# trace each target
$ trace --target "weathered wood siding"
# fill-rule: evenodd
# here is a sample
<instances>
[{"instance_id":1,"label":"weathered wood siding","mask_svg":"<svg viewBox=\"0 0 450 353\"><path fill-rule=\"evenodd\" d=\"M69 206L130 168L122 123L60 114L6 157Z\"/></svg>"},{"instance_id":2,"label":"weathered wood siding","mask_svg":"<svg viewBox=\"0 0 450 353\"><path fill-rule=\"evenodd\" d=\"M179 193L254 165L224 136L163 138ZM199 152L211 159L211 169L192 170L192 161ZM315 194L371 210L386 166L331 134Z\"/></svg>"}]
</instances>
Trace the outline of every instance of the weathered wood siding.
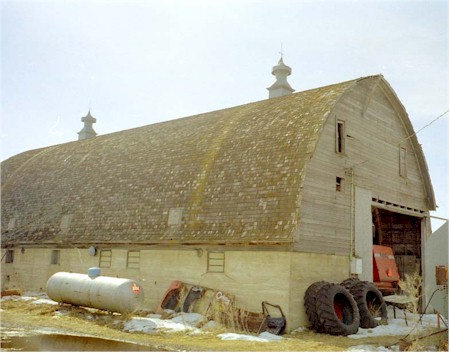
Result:
<instances>
[{"instance_id":1,"label":"weathered wood siding","mask_svg":"<svg viewBox=\"0 0 450 353\"><path fill-rule=\"evenodd\" d=\"M395 107L396 99L382 80L372 79L358 82L341 97L325 124L315 152L308 165L304 183L300 209L301 218L294 248L300 251L337 254L350 254L352 182L351 170L354 174L353 181L355 185L371 191L373 197L396 204L423 210L428 210L427 200L424 185L412 144L408 138L408 133L400 116L399 107ZM336 153L336 120L345 121L345 153ZM399 147L407 147L407 177L400 176L399 169ZM336 191L336 177L344 178L343 191Z\"/></svg>"}]
</instances>

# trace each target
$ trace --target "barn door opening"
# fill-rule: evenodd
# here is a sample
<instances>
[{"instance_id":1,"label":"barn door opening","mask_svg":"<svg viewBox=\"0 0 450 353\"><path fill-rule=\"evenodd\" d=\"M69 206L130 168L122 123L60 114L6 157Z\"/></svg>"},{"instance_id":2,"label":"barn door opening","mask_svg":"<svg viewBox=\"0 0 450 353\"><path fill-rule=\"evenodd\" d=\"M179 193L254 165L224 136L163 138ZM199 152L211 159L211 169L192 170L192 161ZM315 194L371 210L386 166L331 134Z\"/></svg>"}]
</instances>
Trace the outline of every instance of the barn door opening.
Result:
<instances>
[{"instance_id":1,"label":"barn door opening","mask_svg":"<svg viewBox=\"0 0 450 353\"><path fill-rule=\"evenodd\" d=\"M387 246L392 248L394 253L395 259L397 263L400 276L403 280L405 274L412 274L417 271L421 275L421 261L422 255L421 232L422 227L421 224L422 218L394 212L376 207L372 207L373 233L373 244Z\"/></svg>"}]
</instances>

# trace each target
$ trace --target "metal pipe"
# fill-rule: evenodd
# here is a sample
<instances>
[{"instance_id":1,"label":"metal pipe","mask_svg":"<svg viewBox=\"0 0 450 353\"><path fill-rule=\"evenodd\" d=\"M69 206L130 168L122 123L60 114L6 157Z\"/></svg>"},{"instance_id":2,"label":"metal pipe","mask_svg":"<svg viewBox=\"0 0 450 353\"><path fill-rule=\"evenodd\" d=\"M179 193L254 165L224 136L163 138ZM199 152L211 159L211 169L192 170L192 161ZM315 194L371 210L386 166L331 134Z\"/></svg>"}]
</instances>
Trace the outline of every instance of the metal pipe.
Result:
<instances>
[{"instance_id":1,"label":"metal pipe","mask_svg":"<svg viewBox=\"0 0 450 353\"><path fill-rule=\"evenodd\" d=\"M351 277L351 263L352 259L354 256L354 227L355 205L355 196L354 177L354 173L353 168L349 168L347 171L347 175L350 175L351 179L351 195L350 216L350 240L349 261L349 274Z\"/></svg>"},{"instance_id":2,"label":"metal pipe","mask_svg":"<svg viewBox=\"0 0 450 353\"><path fill-rule=\"evenodd\" d=\"M447 221L450 219L441 217L429 215L430 218L438 219L440 220Z\"/></svg>"}]
</instances>

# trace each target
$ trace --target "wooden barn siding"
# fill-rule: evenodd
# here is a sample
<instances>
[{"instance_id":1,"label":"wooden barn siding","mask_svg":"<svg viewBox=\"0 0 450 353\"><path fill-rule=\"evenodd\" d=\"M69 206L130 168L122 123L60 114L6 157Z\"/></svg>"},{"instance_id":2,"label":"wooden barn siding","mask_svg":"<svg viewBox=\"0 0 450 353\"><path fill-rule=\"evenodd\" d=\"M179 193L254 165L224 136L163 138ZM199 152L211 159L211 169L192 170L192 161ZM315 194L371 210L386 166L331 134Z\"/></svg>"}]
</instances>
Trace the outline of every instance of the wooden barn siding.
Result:
<instances>
[{"instance_id":1,"label":"wooden barn siding","mask_svg":"<svg viewBox=\"0 0 450 353\"><path fill-rule=\"evenodd\" d=\"M402 122L397 116L396 112L381 89L378 87L363 119L352 121L352 128L361 138L355 145L351 145L351 158L356 162L370 160L355 169L355 184L368 189L372 191L372 195L380 199L423 210L428 210L424 185L413 148ZM399 176L399 149L401 145L407 148L407 178ZM382 121L382 125L386 127L383 132L378 132L380 128L380 123L374 124L369 123L376 117ZM383 145L382 151L377 147Z\"/></svg>"},{"instance_id":2,"label":"wooden barn siding","mask_svg":"<svg viewBox=\"0 0 450 353\"><path fill-rule=\"evenodd\" d=\"M300 209L301 219L294 249L300 251L346 255L350 253L351 205L351 176L346 173L346 168L354 167L354 185L373 191L372 196L383 200L418 209L427 210L426 197L422 179L411 143L406 139L407 133L400 118L380 86L371 87L364 84L358 85L343 97L326 123L315 152L309 163L304 184ZM345 155L340 155L335 152L335 129L336 119L345 121ZM407 147L407 179L399 176L399 146ZM344 178L344 190L337 193L335 186L337 176ZM364 93L372 94L369 100Z\"/></svg>"}]
</instances>

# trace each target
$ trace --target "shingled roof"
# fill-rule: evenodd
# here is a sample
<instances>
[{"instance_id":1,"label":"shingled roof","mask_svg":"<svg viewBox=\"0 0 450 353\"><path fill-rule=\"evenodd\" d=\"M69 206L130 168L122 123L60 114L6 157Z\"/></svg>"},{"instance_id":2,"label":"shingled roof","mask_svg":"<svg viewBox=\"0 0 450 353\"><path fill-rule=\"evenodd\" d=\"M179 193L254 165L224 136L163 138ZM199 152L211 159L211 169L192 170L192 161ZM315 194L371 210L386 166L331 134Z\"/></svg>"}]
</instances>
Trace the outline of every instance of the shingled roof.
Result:
<instances>
[{"instance_id":1,"label":"shingled roof","mask_svg":"<svg viewBox=\"0 0 450 353\"><path fill-rule=\"evenodd\" d=\"M113 244L206 243L291 243L297 223L305 168L315 148L321 130L331 110L343 93L358 80L346 82L226 109L59 145L23 153L2 162L2 244L53 243L87 244L109 243Z\"/></svg>"}]
</instances>

